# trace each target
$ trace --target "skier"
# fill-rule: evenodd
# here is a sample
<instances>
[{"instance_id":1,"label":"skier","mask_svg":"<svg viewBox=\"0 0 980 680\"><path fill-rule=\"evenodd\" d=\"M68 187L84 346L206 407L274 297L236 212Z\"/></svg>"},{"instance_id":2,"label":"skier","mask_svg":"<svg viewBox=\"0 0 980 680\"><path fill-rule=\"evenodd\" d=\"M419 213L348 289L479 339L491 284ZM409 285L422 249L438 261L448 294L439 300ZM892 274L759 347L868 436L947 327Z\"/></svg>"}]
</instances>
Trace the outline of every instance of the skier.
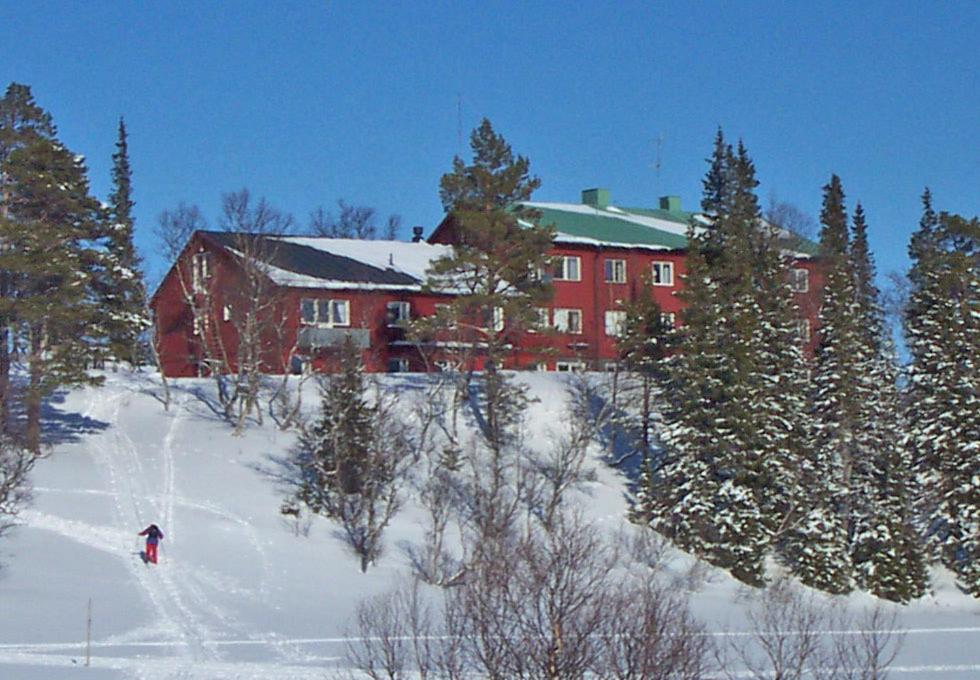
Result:
<instances>
[{"instance_id":1,"label":"skier","mask_svg":"<svg viewBox=\"0 0 980 680\"><path fill-rule=\"evenodd\" d=\"M155 564L157 563L157 552L158 542L164 538L164 534L156 524L152 524L137 535L142 536L146 536L146 548L145 552L146 560Z\"/></svg>"}]
</instances>

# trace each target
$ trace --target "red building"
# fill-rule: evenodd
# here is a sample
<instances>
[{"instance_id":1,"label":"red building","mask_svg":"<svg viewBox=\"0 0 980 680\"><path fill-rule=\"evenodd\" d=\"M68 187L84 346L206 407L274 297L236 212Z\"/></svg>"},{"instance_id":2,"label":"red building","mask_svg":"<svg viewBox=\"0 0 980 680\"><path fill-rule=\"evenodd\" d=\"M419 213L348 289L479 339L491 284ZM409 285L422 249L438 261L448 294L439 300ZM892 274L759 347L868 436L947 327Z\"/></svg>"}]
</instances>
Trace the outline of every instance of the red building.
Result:
<instances>
[{"instance_id":1,"label":"red building","mask_svg":"<svg viewBox=\"0 0 980 680\"><path fill-rule=\"evenodd\" d=\"M412 343L406 342L400 321L431 315L446 298L422 291L428 264L451 249L455 230L449 217L437 227L427 242L362 241L330 238L253 236L218 232L196 232L153 297L162 367L167 376L193 376L213 370L237 370L244 331L260 338L262 371L274 373L324 367L331 349L350 337L362 350L369 371L416 371L430 368ZM683 283L687 225L703 218L681 210L677 197L663 197L657 209L618 207L610 204L607 190L584 190L582 204L530 203L541 215L541 223L555 225L553 301L538 314L556 332L547 334L523 333L517 337L507 367L522 369L563 370L602 368L617 357L616 338L624 320L623 303L651 294L674 323L679 323L682 304L675 294ZM797 243L793 283L801 313L801 329L811 350L822 281L813 259L813 244ZM262 252L260 272L243 267L248 253ZM249 308L260 322L249 329L245 321ZM539 350L548 348L547 359Z\"/></svg>"}]
</instances>

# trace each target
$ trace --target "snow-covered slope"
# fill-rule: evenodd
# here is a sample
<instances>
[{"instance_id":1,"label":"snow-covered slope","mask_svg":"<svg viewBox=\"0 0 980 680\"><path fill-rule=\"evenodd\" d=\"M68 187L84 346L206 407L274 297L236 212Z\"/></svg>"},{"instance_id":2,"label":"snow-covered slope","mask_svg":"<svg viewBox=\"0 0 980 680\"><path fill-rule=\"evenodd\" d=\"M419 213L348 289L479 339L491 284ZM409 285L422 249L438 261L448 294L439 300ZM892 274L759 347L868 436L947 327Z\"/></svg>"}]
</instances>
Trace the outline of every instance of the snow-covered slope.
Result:
<instances>
[{"instance_id":1,"label":"snow-covered slope","mask_svg":"<svg viewBox=\"0 0 980 680\"><path fill-rule=\"evenodd\" d=\"M284 455L294 439L271 424L250 427L238 438L210 410L207 381L178 381L169 413L162 409L159 384L149 377L109 374L104 388L72 391L50 405L47 415L58 444L35 471L35 502L23 516L24 524L0 544L0 678L24 679L51 678L319 678L340 659L349 618L360 598L386 590L407 573L407 559L398 546L419 536L418 514L410 503L393 521L382 562L364 575L326 521L317 520L305 537L278 513L284 495L271 473L274 457ZM980 678L980 604L959 594L940 573L936 596L901 610L902 623L909 631L895 677ZM721 638L741 629L746 594L724 574L711 571L705 584L692 595L695 610ZM598 475L582 495L593 520L613 532L624 525L623 478L594 460ZM560 376L532 374L525 378L537 399L528 418L540 438L562 421L564 385ZM159 565L143 565L137 531L154 521L166 532ZM92 601L92 667L85 669L86 606ZM680 572L690 563L681 555L672 567ZM854 596L854 605L867 604L865 596Z\"/></svg>"}]
</instances>

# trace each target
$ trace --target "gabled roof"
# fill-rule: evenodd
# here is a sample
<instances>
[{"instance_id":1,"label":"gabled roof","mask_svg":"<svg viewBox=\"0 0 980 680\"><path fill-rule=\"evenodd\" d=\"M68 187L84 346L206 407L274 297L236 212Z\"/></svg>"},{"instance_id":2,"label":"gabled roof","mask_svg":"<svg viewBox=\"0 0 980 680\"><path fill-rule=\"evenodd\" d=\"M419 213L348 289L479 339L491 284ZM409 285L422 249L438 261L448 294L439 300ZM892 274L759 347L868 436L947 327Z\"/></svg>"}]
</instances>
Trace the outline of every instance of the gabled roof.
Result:
<instances>
[{"instance_id":1,"label":"gabled roof","mask_svg":"<svg viewBox=\"0 0 980 680\"><path fill-rule=\"evenodd\" d=\"M556 232L555 243L658 250L682 250L686 248L689 225L693 223L698 232L710 223L710 219L701 214L678 210L618 207L613 205L598 206L582 203L528 202L522 204L541 213L538 224L554 225ZM785 249L800 257L808 257L818 254L818 245L785 231Z\"/></svg>"},{"instance_id":2,"label":"gabled roof","mask_svg":"<svg viewBox=\"0 0 980 680\"><path fill-rule=\"evenodd\" d=\"M246 244L261 256L270 279L278 285L303 288L352 288L402 290L416 290L421 288L425 273L432 261L448 253L450 247L430 244L423 242L373 241L319 237L273 236L210 231L204 231L202 236L238 256Z\"/></svg>"},{"instance_id":3,"label":"gabled roof","mask_svg":"<svg viewBox=\"0 0 980 680\"><path fill-rule=\"evenodd\" d=\"M661 250L673 250L686 248L687 217L661 210L638 211L614 206L596 207L591 205L542 202L530 202L523 204L541 213L539 224L553 224L557 230L555 243L580 243L585 244Z\"/></svg>"}]
</instances>

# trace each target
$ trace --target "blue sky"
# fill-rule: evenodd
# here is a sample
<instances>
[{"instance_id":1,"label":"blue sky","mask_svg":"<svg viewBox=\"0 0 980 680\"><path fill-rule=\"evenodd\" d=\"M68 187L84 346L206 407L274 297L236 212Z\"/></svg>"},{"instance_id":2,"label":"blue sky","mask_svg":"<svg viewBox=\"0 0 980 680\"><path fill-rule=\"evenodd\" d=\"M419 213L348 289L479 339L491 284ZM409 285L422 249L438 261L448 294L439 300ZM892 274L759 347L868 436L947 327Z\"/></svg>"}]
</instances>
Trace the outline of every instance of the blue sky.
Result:
<instances>
[{"instance_id":1,"label":"blue sky","mask_svg":"<svg viewBox=\"0 0 980 680\"><path fill-rule=\"evenodd\" d=\"M337 198L402 215L405 234L416 223L430 231L442 216L437 182L482 116L488 116L541 178L540 200L578 201L580 189L603 185L621 205L652 205L662 193L680 194L685 207L696 206L714 132L720 124L731 139L743 138L758 168L764 204L772 195L816 216L823 186L833 171L842 177L850 208L859 199L868 213L872 242L882 272L904 269L907 239L918 221L922 187L931 186L937 207L974 216L980 207L980 2L968 0L920 2L610 2L596 3L488 2L363 3L307 2L162 3L68 2L0 3L0 79L30 84L38 101L53 114L65 144L88 159L94 192L105 198L118 116L125 115L129 130L137 206L137 242L153 275L163 268L151 233L159 212L182 201L197 203L214 222L221 192L247 187L302 220L317 205L334 208Z\"/></svg>"}]
</instances>

